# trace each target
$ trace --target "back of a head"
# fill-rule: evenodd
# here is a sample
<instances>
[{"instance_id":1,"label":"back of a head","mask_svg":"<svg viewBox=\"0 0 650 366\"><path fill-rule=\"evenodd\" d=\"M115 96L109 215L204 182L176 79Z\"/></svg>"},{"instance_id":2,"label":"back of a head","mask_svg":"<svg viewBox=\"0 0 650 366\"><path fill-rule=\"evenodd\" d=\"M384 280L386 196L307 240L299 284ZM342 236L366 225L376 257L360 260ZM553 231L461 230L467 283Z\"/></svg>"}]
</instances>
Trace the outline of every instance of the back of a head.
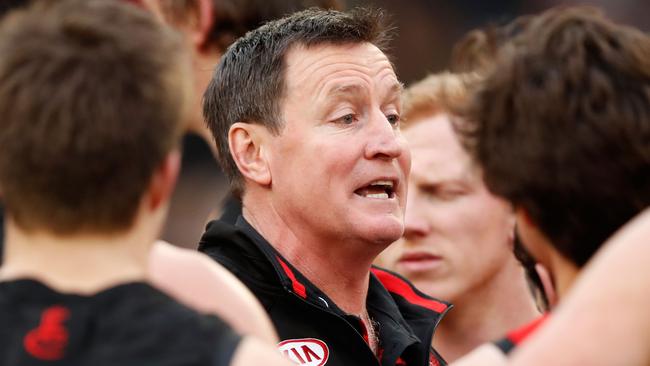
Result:
<instances>
[{"instance_id":1,"label":"back of a head","mask_svg":"<svg viewBox=\"0 0 650 366\"><path fill-rule=\"evenodd\" d=\"M340 0L207 0L212 2L213 25L209 31L208 43L222 51L226 50L232 43L249 31L254 29L269 21L281 18L297 11L312 7L316 7L324 9L339 10L343 7ZM191 14L199 12L200 1L192 0L162 0L161 5L166 18L178 22L185 22Z\"/></svg>"},{"instance_id":2,"label":"back of a head","mask_svg":"<svg viewBox=\"0 0 650 366\"><path fill-rule=\"evenodd\" d=\"M177 36L164 28L145 12L125 3L107 0L41 1L30 9L12 14L4 21L0 33L0 132L0 186L8 215L22 229L27 231L42 230L63 235L85 232L108 233L128 229L132 223L144 192L155 169L176 145L189 89L186 74L189 66Z\"/></svg>"},{"instance_id":3,"label":"back of a head","mask_svg":"<svg viewBox=\"0 0 650 366\"><path fill-rule=\"evenodd\" d=\"M485 71L489 69L493 64L500 48L517 36L524 32L532 17L529 15L523 15L505 24L499 25L495 24L470 31L460 40L453 46L450 64L450 69L456 72L468 72Z\"/></svg>"},{"instance_id":4,"label":"back of a head","mask_svg":"<svg viewBox=\"0 0 650 366\"><path fill-rule=\"evenodd\" d=\"M241 194L243 190L243 179L229 151L228 134L231 125L236 122L255 123L265 125L272 133L278 133L282 127L282 117L280 104L285 91L285 57L291 48L298 45L310 47L322 44L340 44L371 43L384 51L390 36L386 27L384 13L375 10L357 9L347 12L308 9L269 23L250 32L233 44L222 57L213 77L204 95L203 114L216 142L219 161L230 181L234 192Z\"/></svg>"},{"instance_id":5,"label":"back of a head","mask_svg":"<svg viewBox=\"0 0 650 366\"><path fill-rule=\"evenodd\" d=\"M615 24L591 8L551 9L530 21L524 33L502 49L497 61L496 68L479 91L471 112L475 124L465 129L465 141L484 170L486 183L492 191L526 210L533 221L565 257L579 266L583 265L612 233L650 203L650 37L635 29Z\"/></svg>"}]
</instances>

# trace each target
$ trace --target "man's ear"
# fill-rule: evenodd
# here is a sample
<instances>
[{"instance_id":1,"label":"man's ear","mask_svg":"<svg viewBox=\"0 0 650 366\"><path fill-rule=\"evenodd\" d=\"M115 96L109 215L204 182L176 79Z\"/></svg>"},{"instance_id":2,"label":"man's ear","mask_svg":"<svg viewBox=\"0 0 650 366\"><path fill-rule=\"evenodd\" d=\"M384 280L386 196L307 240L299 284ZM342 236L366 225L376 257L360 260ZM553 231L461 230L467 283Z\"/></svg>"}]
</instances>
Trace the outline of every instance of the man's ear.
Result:
<instances>
[{"instance_id":1,"label":"man's ear","mask_svg":"<svg viewBox=\"0 0 650 366\"><path fill-rule=\"evenodd\" d=\"M179 174L181 163L181 155L179 149L174 149L164 158L162 162L154 172L149 188L149 194L150 198L149 203L149 207L152 211L167 203L170 199L172 194Z\"/></svg>"},{"instance_id":2,"label":"man's ear","mask_svg":"<svg viewBox=\"0 0 650 366\"><path fill-rule=\"evenodd\" d=\"M554 282L552 277L550 273L546 267L539 263L535 264L535 269L542 284L543 290L546 296L548 303L549 309L554 309L558 302L558 300Z\"/></svg>"},{"instance_id":3,"label":"man's ear","mask_svg":"<svg viewBox=\"0 0 650 366\"><path fill-rule=\"evenodd\" d=\"M214 17L213 0L198 0L197 3L198 7L197 8L196 21L192 36L192 41L196 49L200 51L205 51L209 45L210 40L209 37L215 21Z\"/></svg>"},{"instance_id":4,"label":"man's ear","mask_svg":"<svg viewBox=\"0 0 650 366\"><path fill-rule=\"evenodd\" d=\"M525 208L521 207L516 207L515 210L516 225L519 226L525 225L527 229L528 228L532 228L537 231L538 227L535 221L530 214Z\"/></svg>"},{"instance_id":5,"label":"man's ear","mask_svg":"<svg viewBox=\"0 0 650 366\"><path fill-rule=\"evenodd\" d=\"M231 155L242 175L260 185L267 186L271 184L271 173L266 154L266 143L271 136L266 127L261 125L248 123L236 122L230 128L228 138Z\"/></svg>"},{"instance_id":6,"label":"man's ear","mask_svg":"<svg viewBox=\"0 0 650 366\"><path fill-rule=\"evenodd\" d=\"M513 247L514 247L516 232L517 219L516 214L513 207L513 211L511 212L510 217L506 220L508 220L507 228L508 232L508 242L512 248Z\"/></svg>"}]
</instances>

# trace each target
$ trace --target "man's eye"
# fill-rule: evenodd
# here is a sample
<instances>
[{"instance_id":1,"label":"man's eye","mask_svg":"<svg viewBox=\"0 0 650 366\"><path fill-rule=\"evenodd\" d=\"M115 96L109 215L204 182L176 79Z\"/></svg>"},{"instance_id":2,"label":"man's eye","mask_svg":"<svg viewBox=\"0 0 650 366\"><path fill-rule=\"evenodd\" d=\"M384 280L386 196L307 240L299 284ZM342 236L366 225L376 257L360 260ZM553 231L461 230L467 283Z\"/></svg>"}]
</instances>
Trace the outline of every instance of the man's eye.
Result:
<instances>
[{"instance_id":1,"label":"man's eye","mask_svg":"<svg viewBox=\"0 0 650 366\"><path fill-rule=\"evenodd\" d=\"M348 114L346 115L341 117L337 120L344 124L350 124L354 123L357 119L354 114Z\"/></svg>"},{"instance_id":2,"label":"man's eye","mask_svg":"<svg viewBox=\"0 0 650 366\"><path fill-rule=\"evenodd\" d=\"M461 197L468 193L464 189L458 188L454 188L442 186L438 184L432 185L423 185L419 187L420 191L424 193L428 197L433 200L447 201L451 201Z\"/></svg>"},{"instance_id":3,"label":"man's eye","mask_svg":"<svg viewBox=\"0 0 650 366\"><path fill-rule=\"evenodd\" d=\"M388 121L391 125L398 125L400 121L400 116L396 114L389 114L391 115L387 115L386 117Z\"/></svg>"}]
</instances>

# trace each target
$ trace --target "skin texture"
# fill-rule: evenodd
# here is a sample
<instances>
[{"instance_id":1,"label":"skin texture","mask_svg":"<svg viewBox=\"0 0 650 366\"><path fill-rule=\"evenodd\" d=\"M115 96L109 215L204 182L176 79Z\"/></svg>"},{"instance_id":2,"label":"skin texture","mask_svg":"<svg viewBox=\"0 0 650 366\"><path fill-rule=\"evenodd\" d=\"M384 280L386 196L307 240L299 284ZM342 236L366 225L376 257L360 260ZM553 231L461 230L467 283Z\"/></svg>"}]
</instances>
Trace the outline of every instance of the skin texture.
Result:
<instances>
[{"instance_id":1,"label":"skin texture","mask_svg":"<svg viewBox=\"0 0 650 366\"><path fill-rule=\"evenodd\" d=\"M281 110L285 125L278 135L273 135L262 126L238 122L230 129L230 147L239 169L246 178L243 215L263 236L306 276L324 291L343 309L356 315L364 312L370 265L379 252L402 235L408 172L410 168L410 155L399 130L400 94L401 87L389 61L379 49L368 43L344 45L317 45L308 49L296 45L286 56L286 89ZM361 197L358 190L377 180L390 180L394 182L394 192L390 198Z\"/></svg>"},{"instance_id":2,"label":"skin texture","mask_svg":"<svg viewBox=\"0 0 650 366\"><path fill-rule=\"evenodd\" d=\"M506 365L508 360L501 350L491 343L486 343L450 365L455 366L477 366L482 365L489 366Z\"/></svg>"},{"instance_id":3,"label":"skin texture","mask_svg":"<svg viewBox=\"0 0 650 366\"><path fill-rule=\"evenodd\" d=\"M461 147L452 128L447 113L438 113L410 121L404 133L412 152L412 162L404 237L394 245L384 259L384 264L407 277L422 291L432 296L450 301L457 306L440 325L433 346L449 361L453 361L481 344L501 337L508 331L527 323L539 315L527 286L523 271L513 254L514 213L506 202L490 194L482 181L481 174Z\"/></svg>"},{"instance_id":4,"label":"skin texture","mask_svg":"<svg viewBox=\"0 0 650 366\"><path fill-rule=\"evenodd\" d=\"M218 315L234 328L240 334L251 335L272 344L279 342L277 336L268 316L252 293L232 274L216 262L204 255L192 250L182 249L162 241L157 241L150 252L148 272L149 279L155 286L169 294L186 305L204 313L212 313Z\"/></svg>"}]
</instances>

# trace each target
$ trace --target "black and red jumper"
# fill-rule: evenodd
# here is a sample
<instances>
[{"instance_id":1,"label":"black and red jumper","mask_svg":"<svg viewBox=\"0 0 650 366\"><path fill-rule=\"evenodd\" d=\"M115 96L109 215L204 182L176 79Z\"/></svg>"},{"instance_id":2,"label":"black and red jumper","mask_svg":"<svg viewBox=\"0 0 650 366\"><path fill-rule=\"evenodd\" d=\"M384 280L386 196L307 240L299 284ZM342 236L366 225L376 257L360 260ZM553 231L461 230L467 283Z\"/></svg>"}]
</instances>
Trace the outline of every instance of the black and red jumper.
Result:
<instances>
[{"instance_id":1,"label":"black and red jumper","mask_svg":"<svg viewBox=\"0 0 650 366\"><path fill-rule=\"evenodd\" d=\"M431 298L414 288L412 284L398 275L383 269L372 267L367 298L367 309L375 327L379 342L377 356L373 353L367 343L367 331L359 317L345 313L325 293L315 286L265 240L243 217L239 217L234 225L217 220L210 223L200 242L199 249L234 273L257 297L265 308L278 332L280 340L279 349L298 364L318 366L393 366L398 365L415 366L446 365L445 361L430 345L437 325L442 317L452 306L448 303Z\"/></svg>"}]
</instances>

